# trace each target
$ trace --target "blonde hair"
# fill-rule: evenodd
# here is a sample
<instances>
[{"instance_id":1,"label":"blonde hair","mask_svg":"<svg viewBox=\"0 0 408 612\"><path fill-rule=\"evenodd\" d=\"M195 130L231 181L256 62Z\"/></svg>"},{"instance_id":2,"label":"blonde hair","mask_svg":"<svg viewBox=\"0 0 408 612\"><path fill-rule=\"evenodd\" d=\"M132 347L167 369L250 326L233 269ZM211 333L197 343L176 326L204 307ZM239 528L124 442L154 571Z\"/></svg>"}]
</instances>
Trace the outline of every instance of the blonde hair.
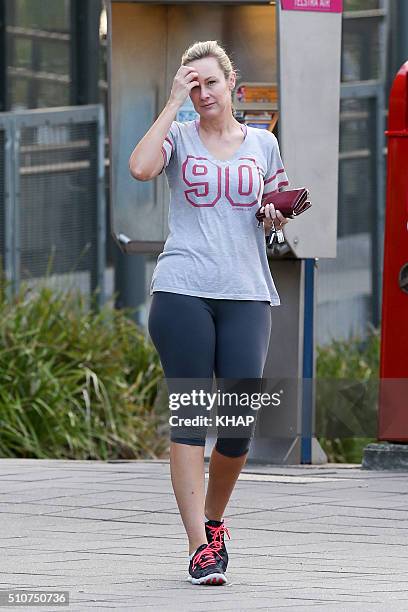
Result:
<instances>
[{"instance_id":1,"label":"blonde hair","mask_svg":"<svg viewBox=\"0 0 408 612\"><path fill-rule=\"evenodd\" d=\"M187 49L182 55L181 64L185 65L193 61L202 59L208 57L214 57L217 61L221 70L223 71L226 81L234 70L235 70L231 60L224 49L219 45L217 41L213 40L211 41L202 41L196 42Z\"/></svg>"}]
</instances>

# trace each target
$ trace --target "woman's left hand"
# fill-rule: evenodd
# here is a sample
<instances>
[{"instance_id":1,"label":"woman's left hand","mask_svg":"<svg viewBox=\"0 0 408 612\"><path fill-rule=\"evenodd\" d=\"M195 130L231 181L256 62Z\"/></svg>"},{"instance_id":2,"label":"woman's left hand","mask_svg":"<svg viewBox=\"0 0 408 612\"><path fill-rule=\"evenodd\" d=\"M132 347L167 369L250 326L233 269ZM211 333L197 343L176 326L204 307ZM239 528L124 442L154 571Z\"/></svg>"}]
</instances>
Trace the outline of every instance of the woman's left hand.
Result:
<instances>
[{"instance_id":1,"label":"woman's left hand","mask_svg":"<svg viewBox=\"0 0 408 612\"><path fill-rule=\"evenodd\" d=\"M271 203L261 207L261 211L265 212L264 226L266 231L270 231L273 222L276 230L282 229L285 224L289 221L286 217L284 217L280 211L275 209L274 205Z\"/></svg>"}]
</instances>

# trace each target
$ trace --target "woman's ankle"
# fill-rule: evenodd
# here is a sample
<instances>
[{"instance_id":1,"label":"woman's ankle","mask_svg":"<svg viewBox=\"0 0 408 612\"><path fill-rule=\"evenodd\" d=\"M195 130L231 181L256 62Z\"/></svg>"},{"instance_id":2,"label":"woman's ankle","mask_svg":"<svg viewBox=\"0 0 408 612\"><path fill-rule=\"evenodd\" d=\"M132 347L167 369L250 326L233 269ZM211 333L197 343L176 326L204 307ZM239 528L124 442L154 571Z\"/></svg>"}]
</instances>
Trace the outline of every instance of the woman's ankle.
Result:
<instances>
[{"instance_id":1,"label":"woman's ankle","mask_svg":"<svg viewBox=\"0 0 408 612\"><path fill-rule=\"evenodd\" d=\"M190 556L203 544L207 544L207 541L201 541L199 542L189 542L189 556Z\"/></svg>"},{"instance_id":2,"label":"woman's ankle","mask_svg":"<svg viewBox=\"0 0 408 612\"><path fill-rule=\"evenodd\" d=\"M223 519L223 513L212 512L210 511L205 510L204 514L207 520L219 521L220 523Z\"/></svg>"}]
</instances>

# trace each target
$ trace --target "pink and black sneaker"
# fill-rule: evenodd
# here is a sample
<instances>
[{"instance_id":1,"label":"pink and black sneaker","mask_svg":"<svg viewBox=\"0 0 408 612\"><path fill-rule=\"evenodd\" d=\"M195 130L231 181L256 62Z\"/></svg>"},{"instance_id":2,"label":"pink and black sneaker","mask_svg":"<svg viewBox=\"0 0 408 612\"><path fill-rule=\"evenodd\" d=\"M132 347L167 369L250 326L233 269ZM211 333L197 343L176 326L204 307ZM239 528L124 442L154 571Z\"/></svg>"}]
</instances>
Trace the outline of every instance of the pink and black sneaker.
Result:
<instances>
[{"instance_id":1,"label":"pink and black sneaker","mask_svg":"<svg viewBox=\"0 0 408 612\"><path fill-rule=\"evenodd\" d=\"M218 552L221 557L221 563L223 571L225 572L227 568L228 562L228 555L225 544L224 539L225 532L230 540L231 538L228 530L225 526L223 521L209 520L205 522L205 527L207 538L208 543L211 543L216 551Z\"/></svg>"},{"instance_id":2,"label":"pink and black sneaker","mask_svg":"<svg viewBox=\"0 0 408 612\"><path fill-rule=\"evenodd\" d=\"M189 579L193 585L194 584L212 585L216 586L225 584L227 581L222 568L222 559L217 551L219 545L215 545L211 544L203 544L199 546L190 561L189 568Z\"/></svg>"}]
</instances>

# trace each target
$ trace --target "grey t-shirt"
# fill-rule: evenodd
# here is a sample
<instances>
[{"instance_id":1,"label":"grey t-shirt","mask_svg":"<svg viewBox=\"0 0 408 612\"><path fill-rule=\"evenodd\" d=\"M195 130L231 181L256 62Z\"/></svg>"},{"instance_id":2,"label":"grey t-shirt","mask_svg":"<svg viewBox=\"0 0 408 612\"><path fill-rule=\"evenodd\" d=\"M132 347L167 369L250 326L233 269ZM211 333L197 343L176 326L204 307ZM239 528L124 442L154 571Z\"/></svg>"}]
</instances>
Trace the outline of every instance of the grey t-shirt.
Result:
<instances>
[{"instance_id":1,"label":"grey t-shirt","mask_svg":"<svg viewBox=\"0 0 408 612\"><path fill-rule=\"evenodd\" d=\"M185 123L173 122L162 149L171 196L168 221L170 231L152 277L150 292L163 291L203 297L223 299L269 301L271 306L281 304L269 269L263 227L258 227L255 215L263 196L289 184L282 162L276 137L269 130L243 126L245 137L240 147L230 159L221 161L213 157L199 137L199 122L195 120Z\"/></svg>"}]
</instances>

